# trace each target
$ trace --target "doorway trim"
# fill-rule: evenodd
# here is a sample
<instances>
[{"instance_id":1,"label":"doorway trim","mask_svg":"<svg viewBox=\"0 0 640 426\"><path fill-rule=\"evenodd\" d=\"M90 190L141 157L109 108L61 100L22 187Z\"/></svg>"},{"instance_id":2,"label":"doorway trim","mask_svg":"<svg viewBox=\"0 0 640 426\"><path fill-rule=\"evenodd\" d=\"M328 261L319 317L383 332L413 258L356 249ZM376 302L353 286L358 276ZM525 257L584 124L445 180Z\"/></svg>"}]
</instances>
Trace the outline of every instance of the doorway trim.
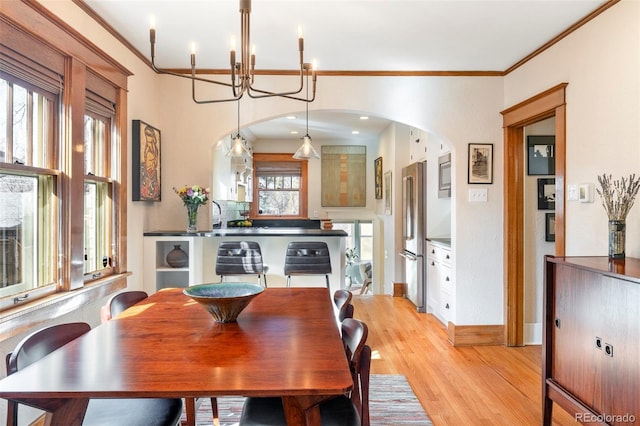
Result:
<instances>
[{"instance_id":1,"label":"doorway trim","mask_svg":"<svg viewBox=\"0 0 640 426\"><path fill-rule=\"evenodd\" d=\"M556 195L555 212L556 222L555 256L564 256L565 250L565 183L566 161L566 88L569 83L562 83L501 112L503 117L504 157L504 245L503 261L504 267L505 322L504 339L506 346L522 346L524 342L524 182L525 172L524 127L547 118L555 117L556 149L555 175L556 183Z\"/></svg>"}]
</instances>

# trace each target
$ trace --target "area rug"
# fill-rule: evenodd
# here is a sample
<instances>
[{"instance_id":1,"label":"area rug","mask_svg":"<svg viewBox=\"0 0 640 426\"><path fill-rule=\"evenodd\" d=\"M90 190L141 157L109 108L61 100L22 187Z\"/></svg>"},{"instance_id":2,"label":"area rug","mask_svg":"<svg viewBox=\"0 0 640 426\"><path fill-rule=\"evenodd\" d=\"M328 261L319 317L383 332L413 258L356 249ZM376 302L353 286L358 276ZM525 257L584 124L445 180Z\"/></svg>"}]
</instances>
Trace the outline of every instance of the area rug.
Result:
<instances>
[{"instance_id":1,"label":"area rug","mask_svg":"<svg viewBox=\"0 0 640 426\"><path fill-rule=\"evenodd\" d=\"M380 375L372 374L370 382L370 418L372 426L394 426L401 425L424 426L433 425L415 395L405 376L401 375ZM240 397L224 397L218 399L220 426L238 426L244 399ZM213 426L210 401L205 397L197 412L196 426ZM183 415L183 422L187 418Z\"/></svg>"}]
</instances>

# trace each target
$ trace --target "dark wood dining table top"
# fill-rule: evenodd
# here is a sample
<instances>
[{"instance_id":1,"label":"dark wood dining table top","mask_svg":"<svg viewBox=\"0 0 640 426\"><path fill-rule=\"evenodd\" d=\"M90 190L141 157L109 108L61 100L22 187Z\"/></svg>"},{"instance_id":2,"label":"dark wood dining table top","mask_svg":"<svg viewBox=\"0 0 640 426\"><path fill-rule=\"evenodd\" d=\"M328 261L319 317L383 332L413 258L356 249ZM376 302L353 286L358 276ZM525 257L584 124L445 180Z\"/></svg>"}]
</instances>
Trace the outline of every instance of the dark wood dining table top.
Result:
<instances>
[{"instance_id":1,"label":"dark wood dining table top","mask_svg":"<svg viewBox=\"0 0 640 426\"><path fill-rule=\"evenodd\" d=\"M182 293L182 289L168 289L157 292L112 320L104 323L45 358L0 381L0 397L11 399L53 412L53 419L68 422L73 412L86 406L87 398L188 397L236 395L251 396L282 396L289 424L319 424L318 402L351 389L352 380L334 314L333 303L327 288L269 288L255 298L234 323L216 323L204 308ZM62 404L49 398L61 399L68 404Z\"/></svg>"}]
</instances>

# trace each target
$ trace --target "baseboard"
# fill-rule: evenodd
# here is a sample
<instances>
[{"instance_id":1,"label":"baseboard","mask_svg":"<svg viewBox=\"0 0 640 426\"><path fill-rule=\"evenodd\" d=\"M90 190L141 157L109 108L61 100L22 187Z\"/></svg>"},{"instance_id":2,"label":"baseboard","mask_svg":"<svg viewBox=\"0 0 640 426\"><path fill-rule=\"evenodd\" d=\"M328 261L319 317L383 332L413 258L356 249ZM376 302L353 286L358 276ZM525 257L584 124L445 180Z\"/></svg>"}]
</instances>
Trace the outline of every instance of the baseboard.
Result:
<instances>
[{"instance_id":1,"label":"baseboard","mask_svg":"<svg viewBox=\"0 0 640 426\"><path fill-rule=\"evenodd\" d=\"M394 281L393 286L393 296L396 297L404 297L406 293L406 283L395 283Z\"/></svg>"},{"instance_id":2,"label":"baseboard","mask_svg":"<svg viewBox=\"0 0 640 426\"><path fill-rule=\"evenodd\" d=\"M504 325L476 325L456 326L453 322L448 322L448 339L453 346L467 346L490 345L504 345Z\"/></svg>"}]
</instances>

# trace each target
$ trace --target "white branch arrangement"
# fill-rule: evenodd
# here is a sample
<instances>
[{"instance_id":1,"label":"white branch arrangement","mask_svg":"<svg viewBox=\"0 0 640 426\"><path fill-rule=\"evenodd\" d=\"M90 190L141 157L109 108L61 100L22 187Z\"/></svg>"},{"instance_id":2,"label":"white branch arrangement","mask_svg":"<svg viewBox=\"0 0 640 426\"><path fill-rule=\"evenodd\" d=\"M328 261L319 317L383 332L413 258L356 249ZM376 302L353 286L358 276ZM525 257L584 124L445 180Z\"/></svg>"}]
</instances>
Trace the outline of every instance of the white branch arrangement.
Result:
<instances>
[{"instance_id":1,"label":"white branch arrangement","mask_svg":"<svg viewBox=\"0 0 640 426\"><path fill-rule=\"evenodd\" d=\"M608 216L608 220L619 220L624 221L634 203L635 198L640 188L640 176L636 180L636 175L632 174L627 178L623 177L612 181L612 176L604 174L598 177L598 181L601 187L596 189L602 200L602 204Z\"/></svg>"}]
</instances>

